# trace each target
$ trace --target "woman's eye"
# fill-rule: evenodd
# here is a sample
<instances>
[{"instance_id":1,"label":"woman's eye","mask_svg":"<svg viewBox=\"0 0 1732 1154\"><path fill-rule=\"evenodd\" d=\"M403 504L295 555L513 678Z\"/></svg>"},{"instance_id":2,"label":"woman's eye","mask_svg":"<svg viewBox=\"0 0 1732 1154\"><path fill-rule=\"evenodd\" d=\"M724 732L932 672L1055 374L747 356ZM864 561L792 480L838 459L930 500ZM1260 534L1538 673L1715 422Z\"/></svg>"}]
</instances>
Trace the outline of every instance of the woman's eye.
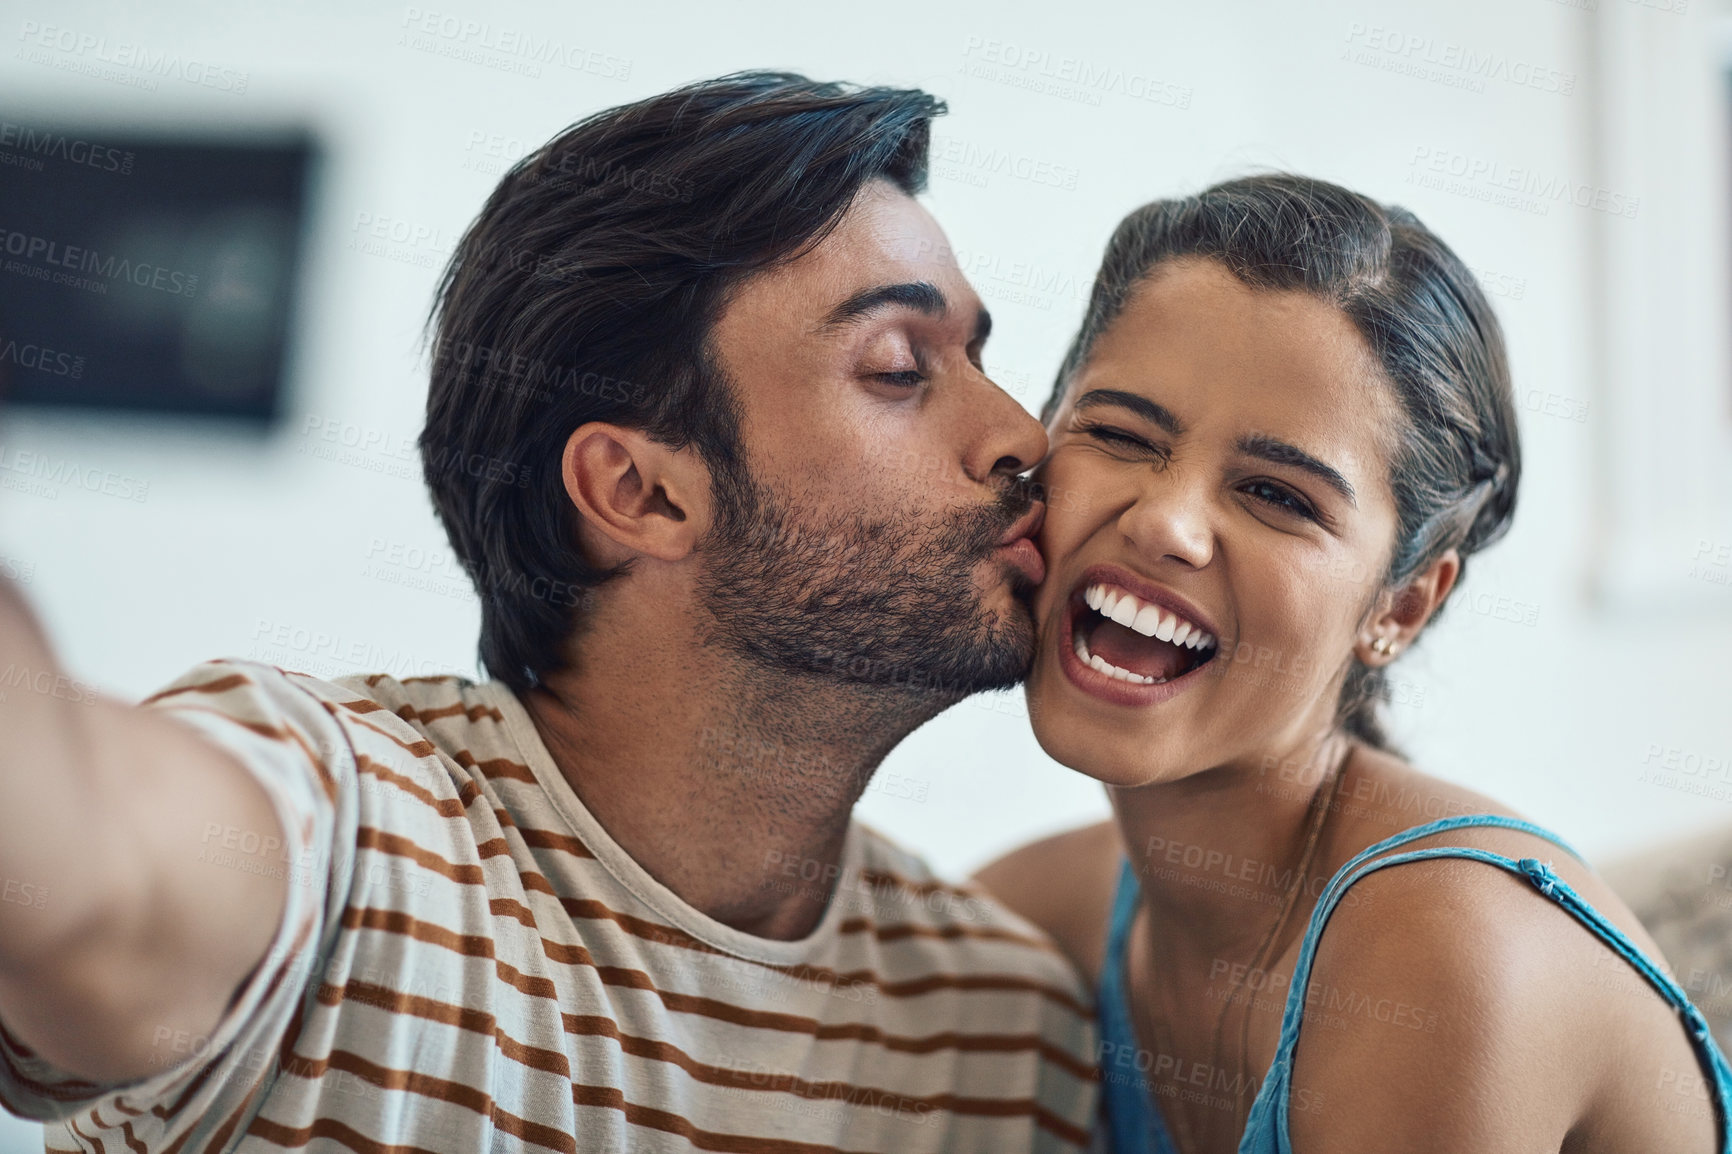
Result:
<instances>
[{"instance_id":1,"label":"woman's eye","mask_svg":"<svg viewBox=\"0 0 1732 1154\"><path fill-rule=\"evenodd\" d=\"M902 371L873 374L877 379L899 387L916 387L927 379L919 370L906 370Z\"/></svg>"},{"instance_id":2,"label":"woman's eye","mask_svg":"<svg viewBox=\"0 0 1732 1154\"><path fill-rule=\"evenodd\" d=\"M1164 460L1168 454L1163 448L1140 436L1112 426L1086 424L1080 427L1090 438L1103 445L1121 451L1129 451L1140 455L1157 457Z\"/></svg>"},{"instance_id":3,"label":"woman's eye","mask_svg":"<svg viewBox=\"0 0 1732 1154\"><path fill-rule=\"evenodd\" d=\"M1269 481L1253 481L1241 487L1242 491L1265 503L1311 520L1317 520L1317 513L1310 503L1289 488Z\"/></svg>"}]
</instances>

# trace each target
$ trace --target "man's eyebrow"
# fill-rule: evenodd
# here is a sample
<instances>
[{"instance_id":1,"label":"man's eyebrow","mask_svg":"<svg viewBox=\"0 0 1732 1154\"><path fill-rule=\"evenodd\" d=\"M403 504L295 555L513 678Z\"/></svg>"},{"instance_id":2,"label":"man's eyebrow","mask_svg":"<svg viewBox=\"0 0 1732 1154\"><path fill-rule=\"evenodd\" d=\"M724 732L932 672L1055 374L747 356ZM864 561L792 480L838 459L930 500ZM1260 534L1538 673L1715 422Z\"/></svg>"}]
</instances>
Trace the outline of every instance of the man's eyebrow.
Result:
<instances>
[{"instance_id":1,"label":"man's eyebrow","mask_svg":"<svg viewBox=\"0 0 1732 1154\"><path fill-rule=\"evenodd\" d=\"M1125 408L1174 436L1183 435L1184 425L1165 407L1147 398L1135 393L1112 389L1092 389L1080 396L1073 407L1078 411L1097 406L1116 406Z\"/></svg>"},{"instance_id":2,"label":"man's eyebrow","mask_svg":"<svg viewBox=\"0 0 1732 1154\"><path fill-rule=\"evenodd\" d=\"M1298 447L1270 436L1259 434L1248 434L1239 438L1235 446L1241 453L1273 463L1297 468L1313 475L1334 489L1356 507L1357 503L1354 488L1341 472Z\"/></svg>"},{"instance_id":3,"label":"man's eyebrow","mask_svg":"<svg viewBox=\"0 0 1732 1154\"><path fill-rule=\"evenodd\" d=\"M928 316L941 317L948 312L949 304L942 291L928 281L876 285L857 292L833 308L818 326L820 331L850 324L879 309L892 306L909 308Z\"/></svg>"}]
</instances>

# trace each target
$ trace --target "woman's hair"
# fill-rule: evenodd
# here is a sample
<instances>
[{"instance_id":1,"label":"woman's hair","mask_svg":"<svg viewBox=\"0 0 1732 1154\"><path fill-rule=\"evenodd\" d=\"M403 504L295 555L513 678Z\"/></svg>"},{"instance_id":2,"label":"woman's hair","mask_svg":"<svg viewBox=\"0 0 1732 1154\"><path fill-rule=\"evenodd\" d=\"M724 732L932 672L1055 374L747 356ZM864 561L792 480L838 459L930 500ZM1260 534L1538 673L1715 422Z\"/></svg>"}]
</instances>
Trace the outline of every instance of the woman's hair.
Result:
<instances>
[{"instance_id":1,"label":"woman's hair","mask_svg":"<svg viewBox=\"0 0 1732 1154\"><path fill-rule=\"evenodd\" d=\"M1511 521L1522 464L1503 333L1490 305L1465 263L1413 215L1333 184L1289 174L1269 174L1220 183L1194 196L1156 201L1134 211L1121 222L1109 241L1080 329L1067 354L1042 415L1050 419L1069 383L1140 283L1166 260L1213 258L1251 289L1302 290L1334 305L1350 318L1375 355L1406 416L1389 469L1399 526L1383 587L1398 588L1452 547L1465 559L1501 537ZM1388 748L1377 705L1385 693L1384 670L1354 662L1343 687L1337 715L1346 732L1379 747Z\"/></svg>"}]
</instances>

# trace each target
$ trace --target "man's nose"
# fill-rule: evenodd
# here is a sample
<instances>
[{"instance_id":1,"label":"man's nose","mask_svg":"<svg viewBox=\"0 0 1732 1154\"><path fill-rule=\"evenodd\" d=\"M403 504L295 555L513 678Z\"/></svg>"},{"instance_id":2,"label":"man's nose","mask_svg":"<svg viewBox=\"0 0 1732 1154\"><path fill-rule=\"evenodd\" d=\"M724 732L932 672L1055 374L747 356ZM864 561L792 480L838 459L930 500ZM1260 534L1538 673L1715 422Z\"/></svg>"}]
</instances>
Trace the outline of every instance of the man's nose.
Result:
<instances>
[{"instance_id":1,"label":"man's nose","mask_svg":"<svg viewBox=\"0 0 1732 1154\"><path fill-rule=\"evenodd\" d=\"M982 403L985 407L985 434L969 471L979 479L1013 477L1030 469L1047 455L1049 441L1044 426L1015 400L997 386L987 382Z\"/></svg>"}]
</instances>

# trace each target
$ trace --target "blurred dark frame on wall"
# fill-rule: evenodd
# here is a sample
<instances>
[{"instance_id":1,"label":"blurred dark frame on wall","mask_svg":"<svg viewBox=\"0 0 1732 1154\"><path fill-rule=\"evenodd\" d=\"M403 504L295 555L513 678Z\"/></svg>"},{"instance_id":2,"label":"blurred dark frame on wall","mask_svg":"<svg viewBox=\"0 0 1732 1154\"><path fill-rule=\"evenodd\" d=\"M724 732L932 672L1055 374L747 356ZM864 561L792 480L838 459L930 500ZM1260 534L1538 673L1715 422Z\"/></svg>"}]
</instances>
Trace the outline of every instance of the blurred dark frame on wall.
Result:
<instances>
[{"instance_id":1,"label":"blurred dark frame on wall","mask_svg":"<svg viewBox=\"0 0 1732 1154\"><path fill-rule=\"evenodd\" d=\"M223 133L115 131L69 123L22 121L0 114L0 393L10 405L223 417L268 427L282 412L298 287L306 244L309 183L319 153L313 135L305 130Z\"/></svg>"}]
</instances>

